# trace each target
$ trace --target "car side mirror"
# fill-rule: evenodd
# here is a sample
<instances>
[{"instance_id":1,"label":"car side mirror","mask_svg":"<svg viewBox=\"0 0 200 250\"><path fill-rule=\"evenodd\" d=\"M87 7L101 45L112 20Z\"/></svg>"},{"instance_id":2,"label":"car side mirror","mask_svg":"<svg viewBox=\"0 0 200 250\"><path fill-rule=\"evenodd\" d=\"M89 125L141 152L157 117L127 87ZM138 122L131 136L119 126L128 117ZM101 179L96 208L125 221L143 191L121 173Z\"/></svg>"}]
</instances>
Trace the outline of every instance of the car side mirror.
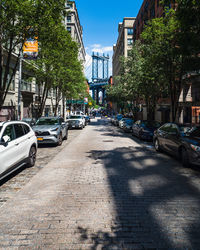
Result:
<instances>
[{"instance_id":1,"label":"car side mirror","mask_svg":"<svg viewBox=\"0 0 200 250\"><path fill-rule=\"evenodd\" d=\"M2 142L1 140L0 145L6 146L11 139L8 135L6 135L2 137Z\"/></svg>"}]
</instances>

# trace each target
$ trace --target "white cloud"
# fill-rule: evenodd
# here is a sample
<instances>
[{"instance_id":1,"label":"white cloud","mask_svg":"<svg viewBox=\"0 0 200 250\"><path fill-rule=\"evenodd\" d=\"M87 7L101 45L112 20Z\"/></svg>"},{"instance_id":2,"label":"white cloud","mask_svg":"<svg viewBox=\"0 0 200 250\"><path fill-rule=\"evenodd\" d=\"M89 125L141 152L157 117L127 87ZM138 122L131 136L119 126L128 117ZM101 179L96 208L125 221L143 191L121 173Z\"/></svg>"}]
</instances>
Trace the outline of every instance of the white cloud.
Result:
<instances>
[{"instance_id":1,"label":"white cloud","mask_svg":"<svg viewBox=\"0 0 200 250\"><path fill-rule=\"evenodd\" d=\"M111 46L107 46L103 47L101 46L99 47L92 47L92 52L96 52L100 53L111 52L113 51L113 47Z\"/></svg>"},{"instance_id":2,"label":"white cloud","mask_svg":"<svg viewBox=\"0 0 200 250\"><path fill-rule=\"evenodd\" d=\"M91 45L91 48L98 48L102 47L101 44L95 44Z\"/></svg>"}]
</instances>

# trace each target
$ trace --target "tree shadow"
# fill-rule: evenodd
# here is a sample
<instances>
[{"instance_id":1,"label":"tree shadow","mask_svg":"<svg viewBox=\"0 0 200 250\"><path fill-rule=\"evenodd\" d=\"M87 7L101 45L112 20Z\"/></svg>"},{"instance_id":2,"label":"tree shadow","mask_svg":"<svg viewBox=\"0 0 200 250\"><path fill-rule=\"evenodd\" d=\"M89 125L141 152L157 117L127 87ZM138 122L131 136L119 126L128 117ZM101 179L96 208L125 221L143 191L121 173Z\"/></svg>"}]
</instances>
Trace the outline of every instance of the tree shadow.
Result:
<instances>
[{"instance_id":1,"label":"tree shadow","mask_svg":"<svg viewBox=\"0 0 200 250\"><path fill-rule=\"evenodd\" d=\"M93 243L92 249L97 249L101 246L101 249L200 249L200 195L199 186L195 186L191 176L185 176L178 163L174 159L170 159L166 156L141 147L122 147L109 151L102 150L88 152L88 156L97 162L101 162L106 170L108 184L111 192L116 214L111 231L99 231L91 233L91 229L79 227L78 229L81 235L81 240L91 239ZM196 176L199 178L199 171ZM195 177L195 173L193 173L192 177Z\"/></svg>"}]
</instances>

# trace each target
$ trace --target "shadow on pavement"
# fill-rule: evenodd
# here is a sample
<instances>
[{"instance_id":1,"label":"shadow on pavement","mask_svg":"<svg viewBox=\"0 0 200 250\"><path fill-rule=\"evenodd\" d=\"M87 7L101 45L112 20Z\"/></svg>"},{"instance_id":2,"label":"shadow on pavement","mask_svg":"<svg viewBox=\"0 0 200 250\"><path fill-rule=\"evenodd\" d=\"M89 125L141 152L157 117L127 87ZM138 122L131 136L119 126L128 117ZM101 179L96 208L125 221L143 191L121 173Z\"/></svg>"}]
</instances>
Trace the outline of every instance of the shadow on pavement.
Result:
<instances>
[{"instance_id":1,"label":"shadow on pavement","mask_svg":"<svg viewBox=\"0 0 200 250\"><path fill-rule=\"evenodd\" d=\"M199 190L191 180L191 178L181 173L177 170L177 163L173 160L165 159L157 154L141 148L128 147L126 148L122 147L111 151L90 151L88 157L98 162L101 161L107 172L107 177L116 213L115 220L111 232L101 231L94 233L89 232L90 228L77 228L81 234L82 240L90 239L94 243L92 249L97 249L99 246L102 249L199 249L200 243L200 194Z\"/></svg>"}]
</instances>

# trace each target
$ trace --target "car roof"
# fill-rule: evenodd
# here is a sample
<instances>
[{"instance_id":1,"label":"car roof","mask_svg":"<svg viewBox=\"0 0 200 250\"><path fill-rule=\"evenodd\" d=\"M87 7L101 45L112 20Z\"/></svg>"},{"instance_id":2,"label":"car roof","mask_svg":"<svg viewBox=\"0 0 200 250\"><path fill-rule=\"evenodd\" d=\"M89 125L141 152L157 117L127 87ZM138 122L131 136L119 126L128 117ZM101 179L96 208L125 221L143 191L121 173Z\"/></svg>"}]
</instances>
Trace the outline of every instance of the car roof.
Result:
<instances>
[{"instance_id":1,"label":"car roof","mask_svg":"<svg viewBox=\"0 0 200 250\"><path fill-rule=\"evenodd\" d=\"M6 124L11 124L15 123L16 125L16 123L23 124L27 125L28 124L22 121L12 120L13 121L8 121L0 122L0 126L2 126Z\"/></svg>"},{"instance_id":2,"label":"car roof","mask_svg":"<svg viewBox=\"0 0 200 250\"><path fill-rule=\"evenodd\" d=\"M48 117L41 117L38 119L58 119L63 117L57 116L50 116Z\"/></svg>"}]
</instances>

